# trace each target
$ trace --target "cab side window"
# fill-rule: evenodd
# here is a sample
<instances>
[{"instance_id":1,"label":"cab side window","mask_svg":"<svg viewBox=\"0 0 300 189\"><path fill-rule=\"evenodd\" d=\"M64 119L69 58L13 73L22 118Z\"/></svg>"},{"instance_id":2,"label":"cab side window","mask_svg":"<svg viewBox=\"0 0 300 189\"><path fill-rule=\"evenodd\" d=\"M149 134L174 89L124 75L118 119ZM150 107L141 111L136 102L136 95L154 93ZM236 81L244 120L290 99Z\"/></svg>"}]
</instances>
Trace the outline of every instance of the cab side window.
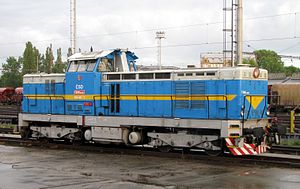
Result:
<instances>
[{"instance_id":1,"label":"cab side window","mask_svg":"<svg viewBox=\"0 0 300 189\"><path fill-rule=\"evenodd\" d=\"M68 71L69 72L76 72L78 68L78 62L76 61L72 61L70 64Z\"/></svg>"},{"instance_id":2,"label":"cab side window","mask_svg":"<svg viewBox=\"0 0 300 189\"><path fill-rule=\"evenodd\" d=\"M113 70L113 65L111 61L111 60L104 58L102 59L101 60L101 61L98 67L98 72L112 72Z\"/></svg>"}]
</instances>

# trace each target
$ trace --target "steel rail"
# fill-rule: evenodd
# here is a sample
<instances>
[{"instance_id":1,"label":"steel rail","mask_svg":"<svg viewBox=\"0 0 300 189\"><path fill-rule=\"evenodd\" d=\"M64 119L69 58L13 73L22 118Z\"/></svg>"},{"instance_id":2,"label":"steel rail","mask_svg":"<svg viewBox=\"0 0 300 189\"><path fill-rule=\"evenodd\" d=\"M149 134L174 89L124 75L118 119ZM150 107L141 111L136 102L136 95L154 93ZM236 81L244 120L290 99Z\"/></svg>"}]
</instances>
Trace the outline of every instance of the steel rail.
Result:
<instances>
[{"instance_id":1,"label":"steel rail","mask_svg":"<svg viewBox=\"0 0 300 189\"><path fill-rule=\"evenodd\" d=\"M262 166L279 167L300 168L300 159L276 156L274 153L272 156L262 156L258 155L254 156L234 156L230 154L223 154L223 156L210 156L206 155L203 151L190 151L182 149L175 149L170 152L160 152L159 149L140 146L139 147L120 145L108 145L85 143L68 143L60 141L55 141L43 140L14 138L8 137L0 137L0 145L8 145L26 147L47 148L61 150L70 150L83 151L93 153L105 153L123 155L146 156L152 156L164 158L174 158L188 160L192 160L199 161L199 163L203 163L223 165L240 166L251 166L255 165Z\"/></svg>"}]
</instances>

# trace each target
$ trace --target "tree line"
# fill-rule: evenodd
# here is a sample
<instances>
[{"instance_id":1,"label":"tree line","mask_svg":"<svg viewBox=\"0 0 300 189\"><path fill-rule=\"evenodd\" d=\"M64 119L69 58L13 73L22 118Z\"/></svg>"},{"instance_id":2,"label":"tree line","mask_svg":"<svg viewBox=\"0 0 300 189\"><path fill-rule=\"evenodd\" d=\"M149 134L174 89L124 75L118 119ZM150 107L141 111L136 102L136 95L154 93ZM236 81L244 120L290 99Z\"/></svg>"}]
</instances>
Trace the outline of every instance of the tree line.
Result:
<instances>
[{"instance_id":1,"label":"tree line","mask_svg":"<svg viewBox=\"0 0 300 189\"><path fill-rule=\"evenodd\" d=\"M292 76L294 73L298 73L300 72L300 68L293 66L284 66L284 62L282 61L280 56L274 51L268 50L262 49L264 50L258 50L254 51L255 59L244 59L243 62L245 64L249 64L254 67L257 67L262 68L268 70L269 73L285 73L287 77L288 76Z\"/></svg>"},{"instance_id":2,"label":"tree line","mask_svg":"<svg viewBox=\"0 0 300 189\"><path fill-rule=\"evenodd\" d=\"M67 62L62 62L62 52L61 48L58 48L56 54L56 58L54 58L52 47L52 45L46 48L45 54L41 54L37 48L33 46L32 42L27 42L22 56L17 58L15 57L8 57L6 61L2 67L2 75L0 78L0 87L14 87L22 86L22 79L23 75L33 73L63 73L67 66ZM282 61L280 56L274 51L268 50L263 49L254 51L255 59L251 58L242 60L244 64L250 64L250 66L262 68L268 70L269 73L285 73L288 77L295 73L300 73L300 68L293 66L284 66L284 62ZM70 54L70 48L68 51L68 57Z\"/></svg>"},{"instance_id":3,"label":"tree line","mask_svg":"<svg viewBox=\"0 0 300 189\"><path fill-rule=\"evenodd\" d=\"M17 87L22 86L22 81L23 75L33 73L62 73L66 70L67 63L62 61L62 52L61 48L57 48L56 56L55 58L53 54L52 45L46 48L45 54L41 54L39 50L35 47L33 45L31 42L27 42L24 50L23 55L17 58L12 56L7 58L6 62L2 65L2 74L0 78L0 87L12 87L16 88Z\"/></svg>"}]
</instances>

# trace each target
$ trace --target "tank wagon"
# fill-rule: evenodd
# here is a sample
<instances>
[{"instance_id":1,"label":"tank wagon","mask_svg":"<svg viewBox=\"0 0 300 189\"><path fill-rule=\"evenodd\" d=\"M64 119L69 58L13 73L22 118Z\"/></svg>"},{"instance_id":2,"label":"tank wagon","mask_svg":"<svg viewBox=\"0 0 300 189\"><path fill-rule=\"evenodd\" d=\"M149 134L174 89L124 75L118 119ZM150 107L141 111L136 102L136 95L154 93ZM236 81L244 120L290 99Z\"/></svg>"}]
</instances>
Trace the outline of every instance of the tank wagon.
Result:
<instances>
[{"instance_id":1,"label":"tank wagon","mask_svg":"<svg viewBox=\"0 0 300 189\"><path fill-rule=\"evenodd\" d=\"M24 94L22 106L23 111L19 116L19 126L23 137L44 137L54 139L79 140L94 142L115 143L122 143L128 145L148 145L164 149L175 148L190 148L203 149L208 152L222 152L225 146L235 155L256 154L265 150L263 144L265 133L265 128L268 124L267 113L267 70L245 67L206 69L161 70L155 71L137 71L135 62L137 57L134 53L127 50L116 49L116 50L85 53L77 53L68 58L69 64L66 74L43 74L25 75L23 80Z\"/></svg>"}]
</instances>

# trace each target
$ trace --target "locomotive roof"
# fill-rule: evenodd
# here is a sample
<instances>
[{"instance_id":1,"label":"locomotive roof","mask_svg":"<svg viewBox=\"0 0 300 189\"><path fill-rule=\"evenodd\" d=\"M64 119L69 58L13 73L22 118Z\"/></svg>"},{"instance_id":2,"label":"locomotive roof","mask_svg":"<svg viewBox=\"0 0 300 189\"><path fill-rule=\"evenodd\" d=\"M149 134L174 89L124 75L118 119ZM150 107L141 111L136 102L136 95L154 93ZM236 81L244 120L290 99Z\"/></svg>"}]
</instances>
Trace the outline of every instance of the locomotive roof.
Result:
<instances>
[{"instance_id":1,"label":"locomotive roof","mask_svg":"<svg viewBox=\"0 0 300 189\"><path fill-rule=\"evenodd\" d=\"M236 70L247 71L253 71L254 67L223 67L221 68L195 68L191 69L187 68L183 69L175 69L157 70L139 70L135 72L142 73L165 72L174 73L178 73L185 72L183 73L190 72L199 72L203 71L207 72L226 71L232 71ZM110 74L116 73L120 74L125 73L133 73L131 72L105 72L108 73L112 73ZM268 70L262 69L258 69L261 71L266 71Z\"/></svg>"},{"instance_id":2,"label":"locomotive roof","mask_svg":"<svg viewBox=\"0 0 300 189\"><path fill-rule=\"evenodd\" d=\"M137 56L132 52L125 49L116 49L114 50L105 50L94 52L82 52L73 54L73 55L68 58L68 61L81 60L93 60L98 58L105 57L109 55L114 52L125 52L130 54L135 59L137 59Z\"/></svg>"},{"instance_id":3,"label":"locomotive roof","mask_svg":"<svg viewBox=\"0 0 300 189\"><path fill-rule=\"evenodd\" d=\"M69 61L80 60L97 59L97 58L104 57L108 55L114 51L115 50L102 50L104 51L96 52L90 52L76 53L69 57L68 59Z\"/></svg>"},{"instance_id":4,"label":"locomotive roof","mask_svg":"<svg viewBox=\"0 0 300 189\"><path fill-rule=\"evenodd\" d=\"M45 73L35 73L37 74L31 73L33 74L27 74L22 77L58 77L65 76L65 73L50 73L52 74Z\"/></svg>"}]
</instances>

